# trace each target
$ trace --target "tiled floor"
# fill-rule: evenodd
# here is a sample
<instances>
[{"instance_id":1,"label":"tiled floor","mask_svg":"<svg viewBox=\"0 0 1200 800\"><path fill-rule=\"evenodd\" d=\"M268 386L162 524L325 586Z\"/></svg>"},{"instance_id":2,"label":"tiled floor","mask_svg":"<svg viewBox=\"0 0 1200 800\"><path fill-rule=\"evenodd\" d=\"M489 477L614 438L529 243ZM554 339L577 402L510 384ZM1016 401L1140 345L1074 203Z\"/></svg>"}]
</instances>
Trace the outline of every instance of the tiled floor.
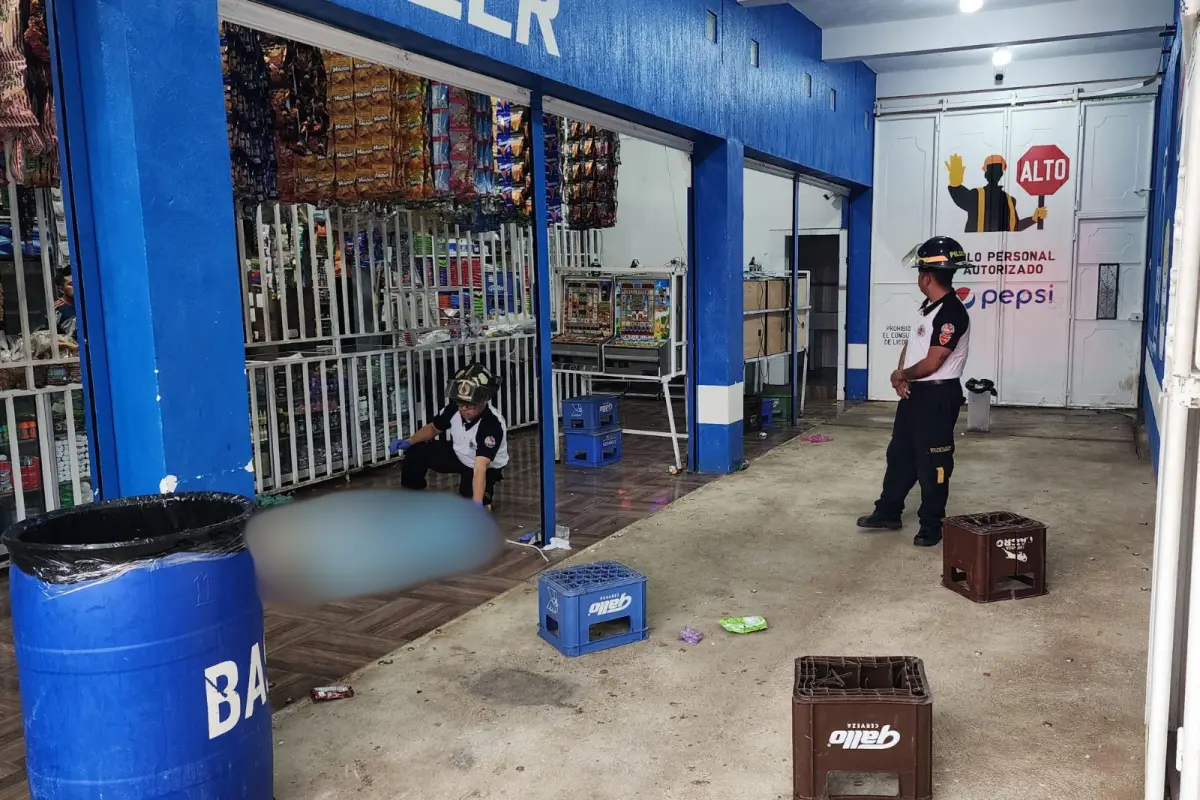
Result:
<instances>
[{"instance_id":1,"label":"tiled floor","mask_svg":"<svg viewBox=\"0 0 1200 800\"><path fill-rule=\"evenodd\" d=\"M270 608L265 616L271 701L277 709L306 696L312 687L333 682L531 578L548 566L540 554L529 548L511 546L484 571L396 594L305 609ZM577 552L707 483L717 476L667 472L673 456L668 439L625 437L623 463L603 470L592 471L560 467L556 471L558 522L571 527L571 543ZM6 573L0 577L0 800L27 798L20 710L12 644ZM511 462L496 499L495 512L504 532L512 538L539 525L538 440L534 433L516 433L510 447ZM752 434L745 439L746 457L754 458L835 415L835 403L810 403L805 418L797 429L776 425L764 439ZM314 488L313 492L398 486L399 471L393 467L356 474L350 483L337 482ZM622 402L623 426L644 429L661 427L661 404L626 400ZM431 489L450 488L448 479L431 483ZM567 555L559 550L550 563Z\"/></svg>"}]
</instances>

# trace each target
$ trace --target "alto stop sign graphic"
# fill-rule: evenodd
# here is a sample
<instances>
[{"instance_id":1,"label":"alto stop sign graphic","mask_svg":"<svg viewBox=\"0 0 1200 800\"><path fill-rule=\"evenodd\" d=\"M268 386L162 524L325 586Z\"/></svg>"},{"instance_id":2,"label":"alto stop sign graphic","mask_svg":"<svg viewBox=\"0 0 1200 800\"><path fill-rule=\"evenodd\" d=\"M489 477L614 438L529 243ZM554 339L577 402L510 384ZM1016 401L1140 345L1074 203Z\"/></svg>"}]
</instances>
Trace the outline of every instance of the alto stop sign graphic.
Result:
<instances>
[{"instance_id":1,"label":"alto stop sign graphic","mask_svg":"<svg viewBox=\"0 0 1200 800\"><path fill-rule=\"evenodd\" d=\"M1045 197L1056 193L1066 184L1070 176L1070 159L1057 145L1034 145L1020 159L1018 164L1017 182L1028 194L1039 197L1039 209L1045 206ZM1043 221L1038 221L1038 230L1043 229Z\"/></svg>"}]
</instances>

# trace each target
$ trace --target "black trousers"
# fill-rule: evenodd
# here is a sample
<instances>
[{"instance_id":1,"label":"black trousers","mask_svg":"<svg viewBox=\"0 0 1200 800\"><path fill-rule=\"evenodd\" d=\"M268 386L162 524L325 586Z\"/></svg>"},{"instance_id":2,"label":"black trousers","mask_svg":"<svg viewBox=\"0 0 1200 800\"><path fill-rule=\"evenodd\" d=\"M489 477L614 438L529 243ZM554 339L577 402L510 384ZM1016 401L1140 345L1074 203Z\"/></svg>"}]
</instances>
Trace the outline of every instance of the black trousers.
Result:
<instances>
[{"instance_id":1,"label":"black trousers","mask_svg":"<svg viewBox=\"0 0 1200 800\"><path fill-rule=\"evenodd\" d=\"M401 486L406 489L421 490L427 488L427 474L430 470L440 474L460 475L460 482L458 492L462 497L473 498L474 469L462 464L449 441L435 440L412 446L405 454L401 464ZM503 479L503 469L488 468L487 473L484 503L491 504L495 485Z\"/></svg>"},{"instance_id":2,"label":"black trousers","mask_svg":"<svg viewBox=\"0 0 1200 800\"><path fill-rule=\"evenodd\" d=\"M945 515L954 463L954 431L964 398L960 382L952 382L933 384L912 383L910 397L899 402L890 443L887 450L887 464L881 497L876 504L876 514L882 518L900 520L907 496L915 484L920 484L921 500L918 516L922 528L939 531Z\"/></svg>"}]
</instances>

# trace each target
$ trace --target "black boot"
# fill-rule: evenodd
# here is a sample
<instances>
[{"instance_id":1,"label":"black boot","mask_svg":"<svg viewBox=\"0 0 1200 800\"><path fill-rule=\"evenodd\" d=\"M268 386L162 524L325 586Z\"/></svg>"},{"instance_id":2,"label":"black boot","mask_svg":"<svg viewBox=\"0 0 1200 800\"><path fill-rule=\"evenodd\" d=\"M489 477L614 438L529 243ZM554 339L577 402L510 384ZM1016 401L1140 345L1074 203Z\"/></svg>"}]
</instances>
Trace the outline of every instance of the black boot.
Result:
<instances>
[{"instance_id":1,"label":"black boot","mask_svg":"<svg viewBox=\"0 0 1200 800\"><path fill-rule=\"evenodd\" d=\"M918 547L934 547L941 543L942 539L942 533L940 528L933 528L922 526L918 533L914 538L913 544Z\"/></svg>"},{"instance_id":2,"label":"black boot","mask_svg":"<svg viewBox=\"0 0 1200 800\"><path fill-rule=\"evenodd\" d=\"M893 531L902 529L902 523L900 519L886 518L875 512L872 514L858 518L857 525L860 528L874 530L891 530Z\"/></svg>"}]
</instances>

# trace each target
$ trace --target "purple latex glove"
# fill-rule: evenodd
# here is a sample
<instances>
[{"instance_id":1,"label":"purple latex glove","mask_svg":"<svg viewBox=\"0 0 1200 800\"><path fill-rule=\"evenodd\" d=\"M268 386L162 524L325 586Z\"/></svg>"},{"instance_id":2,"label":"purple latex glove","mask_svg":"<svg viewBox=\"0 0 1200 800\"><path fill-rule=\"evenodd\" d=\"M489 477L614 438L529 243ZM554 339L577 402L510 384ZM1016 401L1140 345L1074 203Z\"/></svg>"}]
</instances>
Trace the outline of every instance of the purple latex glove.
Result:
<instances>
[{"instance_id":1,"label":"purple latex glove","mask_svg":"<svg viewBox=\"0 0 1200 800\"><path fill-rule=\"evenodd\" d=\"M401 451L407 451L411 446L409 439L397 439L389 445L389 453L394 455Z\"/></svg>"}]
</instances>

